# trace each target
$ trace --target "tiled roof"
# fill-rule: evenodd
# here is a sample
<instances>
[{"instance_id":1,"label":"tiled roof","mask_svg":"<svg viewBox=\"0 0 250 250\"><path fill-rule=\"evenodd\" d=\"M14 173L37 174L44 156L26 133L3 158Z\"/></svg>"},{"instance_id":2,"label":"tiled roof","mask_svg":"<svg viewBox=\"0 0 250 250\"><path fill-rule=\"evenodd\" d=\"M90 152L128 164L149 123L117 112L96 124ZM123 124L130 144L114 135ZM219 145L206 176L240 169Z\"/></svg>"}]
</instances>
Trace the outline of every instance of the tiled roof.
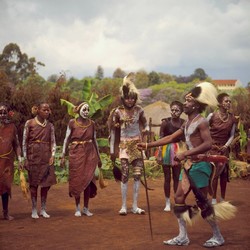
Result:
<instances>
[{"instance_id":1,"label":"tiled roof","mask_svg":"<svg viewBox=\"0 0 250 250\"><path fill-rule=\"evenodd\" d=\"M235 86L237 81L238 80L212 80L212 82L216 85L220 86L225 85L231 85Z\"/></svg>"}]
</instances>

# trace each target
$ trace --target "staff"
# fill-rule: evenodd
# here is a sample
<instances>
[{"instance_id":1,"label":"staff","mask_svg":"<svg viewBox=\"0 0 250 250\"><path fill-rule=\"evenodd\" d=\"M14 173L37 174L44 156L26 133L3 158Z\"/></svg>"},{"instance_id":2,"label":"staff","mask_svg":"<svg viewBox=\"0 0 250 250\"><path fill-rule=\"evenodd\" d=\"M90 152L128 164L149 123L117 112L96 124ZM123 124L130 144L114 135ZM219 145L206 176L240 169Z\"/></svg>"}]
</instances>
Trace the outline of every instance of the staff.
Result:
<instances>
[{"instance_id":1,"label":"staff","mask_svg":"<svg viewBox=\"0 0 250 250\"><path fill-rule=\"evenodd\" d=\"M144 160L143 161L143 173L145 184L146 197L147 203L148 212L149 224L150 228L151 238L153 241L153 237L152 222L151 217L150 206L148 192L147 182L146 175ZM144 159L143 156L143 151L141 151L141 155L142 159Z\"/></svg>"}]
</instances>

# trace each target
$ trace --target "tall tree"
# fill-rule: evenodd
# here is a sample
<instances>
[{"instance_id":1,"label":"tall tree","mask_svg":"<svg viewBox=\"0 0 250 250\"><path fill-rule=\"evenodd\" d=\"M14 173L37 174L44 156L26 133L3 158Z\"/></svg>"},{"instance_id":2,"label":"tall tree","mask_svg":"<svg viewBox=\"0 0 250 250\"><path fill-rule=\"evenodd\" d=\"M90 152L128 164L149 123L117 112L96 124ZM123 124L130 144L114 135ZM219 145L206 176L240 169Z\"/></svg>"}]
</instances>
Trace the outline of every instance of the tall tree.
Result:
<instances>
[{"instance_id":1,"label":"tall tree","mask_svg":"<svg viewBox=\"0 0 250 250\"><path fill-rule=\"evenodd\" d=\"M99 80L103 79L104 75L104 70L100 64L97 68L97 70L95 74L95 78L99 79Z\"/></svg>"},{"instance_id":2,"label":"tall tree","mask_svg":"<svg viewBox=\"0 0 250 250\"><path fill-rule=\"evenodd\" d=\"M204 80L209 76L205 73L204 69L200 68L199 68L195 69L195 70L192 76L193 80L195 78L199 78L200 80Z\"/></svg>"},{"instance_id":3,"label":"tall tree","mask_svg":"<svg viewBox=\"0 0 250 250\"><path fill-rule=\"evenodd\" d=\"M126 72L121 69L122 68L117 68L114 72L113 74L113 78L124 78L126 76Z\"/></svg>"},{"instance_id":4,"label":"tall tree","mask_svg":"<svg viewBox=\"0 0 250 250\"><path fill-rule=\"evenodd\" d=\"M10 82L7 75L6 74L4 70L0 68L0 102L8 102L10 97L12 93L13 87Z\"/></svg>"},{"instance_id":5,"label":"tall tree","mask_svg":"<svg viewBox=\"0 0 250 250\"><path fill-rule=\"evenodd\" d=\"M26 53L22 53L21 50L18 45L14 43L7 44L4 49L1 55L0 53L0 66L4 67L5 71L9 78L11 82L15 84L15 85L24 80L29 76L37 73L37 70L38 66L45 66L44 64L40 62L36 62L36 58L32 57L30 59Z\"/></svg>"}]
</instances>

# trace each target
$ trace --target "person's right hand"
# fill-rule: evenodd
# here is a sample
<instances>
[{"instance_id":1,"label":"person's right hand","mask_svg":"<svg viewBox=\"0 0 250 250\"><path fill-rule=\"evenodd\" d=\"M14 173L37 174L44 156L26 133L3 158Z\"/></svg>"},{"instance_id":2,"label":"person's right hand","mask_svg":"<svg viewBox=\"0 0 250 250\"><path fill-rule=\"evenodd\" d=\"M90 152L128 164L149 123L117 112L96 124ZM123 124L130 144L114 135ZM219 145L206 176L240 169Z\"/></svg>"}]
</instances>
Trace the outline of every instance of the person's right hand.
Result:
<instances>
[{"instance_id":1,"label":"person's right hand","mask_svg":"<svg viewBox=\"0 0 250 250\"><path fill-rule=\"evenodd\" d=\"M140 142L141 143L137 143L137 148L140 150L145 150L146 148L146 143Z\"/></svg>"},{"instance_id":2,"label":"person's right hand","mask_svg":"<svg viewBox=\"0 0 250 250\"><path fill-rule=\"evenodd\" d=\"M23 171L24 169L24 164L22 162L18 162L18 169L19 171Z\"/></svg>"},{"instance_id":3,"label":"person's right hand","mask_svg":"<svg viewBox=\"0 0 250 250\"><path fill-rule=\"evenodd\" d=\"M157 162L158 164L162 164L163 162L162 151L159 151L158 154L157 158Z\"/></svg>"},{"instance_id":4,"label":"person's right hand","mask_svg":"<svg viewBox=\"0 0 250 250\"><path fill-rule=\"evenodd\" d=\"M116 158L115 154L110 154L110 158L112 162L115 162Z\"/></svg>"}]
</instances>

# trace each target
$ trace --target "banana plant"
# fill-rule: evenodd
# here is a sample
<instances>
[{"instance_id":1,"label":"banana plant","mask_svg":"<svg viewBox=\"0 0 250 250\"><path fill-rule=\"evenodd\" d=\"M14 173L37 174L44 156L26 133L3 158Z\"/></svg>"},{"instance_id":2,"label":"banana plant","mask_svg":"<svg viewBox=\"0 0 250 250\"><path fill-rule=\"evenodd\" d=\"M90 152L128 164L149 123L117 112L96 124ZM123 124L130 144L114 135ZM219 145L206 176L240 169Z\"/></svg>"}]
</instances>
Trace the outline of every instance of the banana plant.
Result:
<instances>
[{"instance_id":1,"label":"banana plant","mask_svg":"<svg viewBox=\"0 0 250 250\"><path fill-rule=\"evenodd\" d=\"M82 93L82 100L83 100L89 104L90 111L89 115L91 119L96 119L102 116L102 109L106 108L108 105L112 103L112 97L111 95L107 95L99 99L98 100L98 96L96 93L91 91L91 80L85 80ZM73 111L75 106L74 104L64 99L60 99L61 105L66 105L67 109L69 115L75 117L73 118L77 118L78 114ZM108 144L108 139L104 138L97 138L97 142L100 147L106 147L110 144Z\"/></svg>"},{"instance_id":2,"label":"banana plant","mask_svg":"<svg viewBox=\"0 0 250 250\"><path fill-rule=\"evenodd\" d=\"M245 148L247 144L247 134L241 121L240 121L238 126L240 138L239 140L240 144L240 147L242 152L245 151Z\"/></svg>"},{"instance_id":3,"label":"banana plant","mask_svg":"<svg viewBox=\"0 0 250 250\"><path fill-rule=\"evenodd\" d=\"M84 82L82 93L82 100L83 100L89 104L90 111L89 115L91 119L96 119L102 116L101 111L110 104L112 103L112 97L111 95L107 95L99 99L98 100L98 95L94 92L91 91L91 86L92 84L90 79L86 80ZM75 118L79 115L75 113L74 114L73 110L75 106L74 104L64 99L60 99L61 105L63 105L67 106L67 110L69 115L75 117Z\"/></svg>"}]
</instances>

